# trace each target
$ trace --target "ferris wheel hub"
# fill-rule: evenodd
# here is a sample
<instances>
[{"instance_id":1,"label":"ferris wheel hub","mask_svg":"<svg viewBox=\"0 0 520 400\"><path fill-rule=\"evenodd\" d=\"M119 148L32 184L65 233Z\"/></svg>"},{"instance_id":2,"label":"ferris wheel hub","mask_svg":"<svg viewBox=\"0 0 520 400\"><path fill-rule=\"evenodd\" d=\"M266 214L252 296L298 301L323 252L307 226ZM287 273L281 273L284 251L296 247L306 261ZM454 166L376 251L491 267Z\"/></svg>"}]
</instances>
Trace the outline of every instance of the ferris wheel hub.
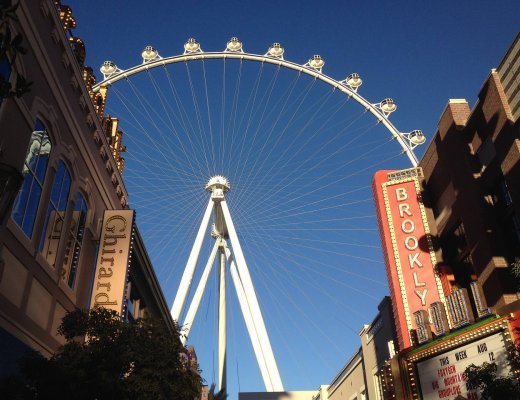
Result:
<instances>
[{"instance_id":1,"label":"ferris wheel hub","mask_svg":"<svg viewBox=\"0 0 520 400\"><path fill-rule=\"evenodd\" d=\"M217 190L221 190L222 192L226 192L230 190L230 184L229 180L225 177L220 175L216 175L212 177L211 177L205 187L205 190L210 192L214 192Z\"/></svg>"}]
</instances>

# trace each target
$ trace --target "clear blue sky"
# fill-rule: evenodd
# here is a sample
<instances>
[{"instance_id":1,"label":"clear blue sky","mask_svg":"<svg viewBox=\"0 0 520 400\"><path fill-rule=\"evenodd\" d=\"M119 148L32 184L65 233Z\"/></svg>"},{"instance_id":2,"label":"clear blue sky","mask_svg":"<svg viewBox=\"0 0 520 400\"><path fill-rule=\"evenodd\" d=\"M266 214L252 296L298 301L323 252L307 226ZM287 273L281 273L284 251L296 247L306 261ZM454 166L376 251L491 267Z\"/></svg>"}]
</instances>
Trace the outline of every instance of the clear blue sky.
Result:
<instances>
[{"instance_id":1,"label":"clear blue sky","mask_svg":"<svg viewBox=\"0 0 520 400\"><path fill-rule=\"evenodd\" d=\"M402 132L420 128L431 139L440 115L449 98L466 98L472 106L489 70L497 65L519 30L518 1L399 1L395 2L309 1L262 2L256 1L131 2L94 0L88 2L70 0L78 24L76 32L86 43L88 64L97 71L103 60L113 60L123 69L140 63L140 54L145 45L154 45L164 57L181 53L188 37L195 37L206 51L223 50L230 36L239 36L248 52L263 54L272 42L281 42L286 49L285 58L303 64L314 54L320 54L326 61L324 73L341 80L351 72L358 72L365 81L359 92L374 103L386 97L394 98L399 108L390 118ZM388 293L372 205L366 201L370 196L370 178L379 161L390 154L381 151L350 167L356 176L348 181L348 190L359 194L344 200L342 191L308 195L315 203L326 205L318 210L295 200L294 193L303 194L298 187L274 209L265 209L258 215L251 211L261 207L254 195L231 198L242 205L234 209L240 236L251 238L244 250L254 279L284 383L287 390L309 390L330 382L359 344L358 331L375 316L379 300ZM141 105L131 106L132 91L124 92L123 84L114 86L109 98L109 111L120 117L128 148L126 177L131 203L138 211L138 222L144 235L168 301L172 302L189 246L168 247L165 236L180 240L174 231L186 231L187 238L195 230L207 198L200 189L203 180L178 185L174 174L161 167L163 160L141 163L158 152L148 144L132 138L132 133L147 130L133 118L145 109ZM257 391L263 387L236 303L232 301L228 309L231 314L229 368L231 398L235 398L237 391ZM215 282L212 277L212 286L199 311L200 320L191 338L198 350L205 379L210 383L215 380L214 317ZM349 169L335 169L340 161L331 157L323 164L326 168L305 169L305 160L320 157L305 150L292 160L282 151L292 143L283 139L273 163L294 169L293 161L307 172L297 179L339 182ZM240 167L229 165L221 171L229 174L232 183L242 184L240 170L254 171L255 155L246 152L239 157ZM170 191L183 189L196 193L188 205L177 203ZM289 179L282 168L270 168L257 163L280 182ZM398 158L382 164L383 168L405 168L407 160ZM281 75L280 93L291 84L291 75ZM293 212L300 209L315 217L316 224ZM256 240L264 235L276 235L277 244ZM360 145L345 157L353 159L365 149ZM288 129L294 134L307 125L300 121ZM350 226L329 221L344 218L354 221ZM174 204L157 207L157 196ZM161 147L171 158L175 155L165 142ZM151 133L153 122L165 117L156 116L147 121ZM368 118L353 125L360 132ZM207 73L215 82L220 71ZM169 208L178 208L182 214L169 214ZM159 101L152 112L162 113ZM311 142L316 150L325 142ZM344 236L343 231L355 232L353 237ZM159 166L156 170L147 169L150 163ZM355 173L368 166L367 174ZM238 72L229 66L228 75ZM326 94L317 89L316 98ZM172 179L170 190L165 175ZM204 250L199 264L206 261ZM219 92L209 82L210 91ZM345 115L345 121L358 114ZM262 153L270 161L271 154ZM324 147L331 155L335 151Z\"/></svg>"}]
</instances>

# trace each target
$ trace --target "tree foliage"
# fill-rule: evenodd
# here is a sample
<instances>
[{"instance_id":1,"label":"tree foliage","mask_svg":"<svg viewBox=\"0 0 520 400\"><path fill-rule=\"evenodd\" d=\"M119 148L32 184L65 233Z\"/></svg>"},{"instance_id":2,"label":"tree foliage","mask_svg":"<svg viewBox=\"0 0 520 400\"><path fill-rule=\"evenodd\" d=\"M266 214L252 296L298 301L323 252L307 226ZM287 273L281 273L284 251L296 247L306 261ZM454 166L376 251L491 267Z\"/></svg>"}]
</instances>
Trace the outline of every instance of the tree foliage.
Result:
<instances>
[{"instance_id":1,"label":"tree foliage","mask_svg":"<svg viewBox=\"0 0 520 400\"><path fill-rule=\"evenodd\" d=\"M13 35L12 28L12 24L18 22L15 12L19 5L19 1L12 5L12 0L0 0L0 64L7 62L10 68L14 65L16 58L19 54L26 54L26 49L22 46L23 38L21 32ZM33 82L28 82L26 78L20 74L16 74L15 84L13 85L8 78L0 74L0 100L13 97L19 97L29 91Z\"/></svg>"},{"instance_id":2,"label":"tree foliage","mask_svg":"<svg viewBox=\"0 0 520 400\"><path fill-rule=\"evenodd\" d=\"M490 399L497 400L501 399L516 400L520 400L520 384L519 380L520 364L520 347L512 347L509 351L509 362L510 372L505 376L497 376L498 369L496 363L489 363L485 362L479 366L472 364L466 368L465 372L468 385L478 390L484 400Z\"/></svg>"},{"instance_id":3,"label":"tree foliage","mask_svg":"<svg viewBox=\"0 0 520 400\"><path fill-rule=\"evenodd\" d=\"M200 396L201 380L199 372L190 368L182 345L177 334L170 333L161 321L145 319L132 323L125 323L115 312L97 307L89 312L78 310L66 315L59 329L59 333L65 337L66 342L55 355L48 359L36 354L24 360L21 370L21 378L12 378L3 382L0 386L0 392L12 399L54 399L63 398L79 400L132 399L165 399L194 400Z\"/></svg>"}]
</instances>

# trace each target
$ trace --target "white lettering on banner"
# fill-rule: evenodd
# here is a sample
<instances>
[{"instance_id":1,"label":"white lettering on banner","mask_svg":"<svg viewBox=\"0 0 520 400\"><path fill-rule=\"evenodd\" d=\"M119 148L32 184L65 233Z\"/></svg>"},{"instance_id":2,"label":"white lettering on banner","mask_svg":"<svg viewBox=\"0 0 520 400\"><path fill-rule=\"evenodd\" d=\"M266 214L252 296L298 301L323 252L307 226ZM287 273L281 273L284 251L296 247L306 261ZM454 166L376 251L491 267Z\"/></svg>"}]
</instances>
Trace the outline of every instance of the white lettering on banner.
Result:
<instances>
[{"instance_id":1,"label":"white lettering on banner","mask_svg":"<svg viewBox=\"0 0 520 400\"><path fill-rule=\"evenodd\" d=\"M409 236L405 238L405 247L409 250L414 250L418 248L418 241L416 237L414 236Z\"/></svg>"},{"instance_id":2,"label":"white lettering on banner","mask_svg":"<svg viewBox=\"0 0 520 400\"><path fill-rule=\"evenodd\" d=\"M410 208L409 204L405 203L402 203L398 205L399 209L399 214L401 218L404 218L404 214L409 215L407 216L412 216L412 213L410 212Z\"/></svg>"},{"instance_id":3,"label":"white lettering on banner","mask_svg":"<svg viewBox=\"0 0 520 400\"><path fill-rule=\"evenodd\" d=\"M396 191L396 197L398 202L403 201L409 198L408 197L408 196L405 188L397 188Z\"/></svg>"},{"instance_id":4,"label":"white lettering on banner","mask_svg":"<svg viewBox=\"0 0 520 400\"><path fill-rule=\"evenodd\" d=\"M414 232L415 228L415 226L414 222L408 219L407 219L402 222L401 227L402 231L406 233L410 233Z\"/></svg>"},{"instance_id":5,"label":"white lettering on banner","mask_svg":"<svg viewBox=\"0 0 520 400\"><path fill-rule=\"evenodd\" d=\"M426 306L426 297L428 290L427 288L426 288L421 291L419 290L415 290L415 292L417 295L421 300L421 304L422 306Z\"/></svg>"},{"instance_id":6,"label":"white lettering on banner","mask_svg":"<svg viewBox=\"0 0 520 400\"><path fill-rule=\"evenodd\" d=\"M408 255L409 263L410 268L412 269L414 268L414 264L417 264L418 267L422 269L423 265L420 261L419 258L419 254L421 253L414 253L413 256L410 254Z\"/></svg>"},{"instance_id":7,"label":"white lettering on banner","mask_svg":"<svg viewBox=\"0 0 520 400\"><path fill-rule=\"evenodd\" d=\"M426 283L424 282L419 282L419 280L417 272L413 272L413 275L415 287L419 287L426 286Z\"/></svg>"},{"instance_id":8,"label":"white lettering on banner","mask_svg":"<svg viewBox=\"0 0 520 400\"><path fill-rule=\"evenodd\" d=\"M410 251L418 250L419 245L419 241L417 237L413 235L416 229L414 221L408 218L405 219L405 215L409 217L413 217L411 210L410 204L403 202L409 198L406 188L402 187L403 188L396 188L395 191L396 198L398 202L399 216L403 219L401 223L401 231L407 235L404 239L404 247ZM414 271L413 274L413 280L416 290L413 292L420 298L422 306L426 306L428 289L426 287L425 289L426 283L421 281L419 277L418 272ZM420 252L416 252L408 254L408 260L410 269L414 269L416 267L423 268L423 263L419 260ZM417 289L423 287L423 289Z\"/></svg>"}]
</instances>

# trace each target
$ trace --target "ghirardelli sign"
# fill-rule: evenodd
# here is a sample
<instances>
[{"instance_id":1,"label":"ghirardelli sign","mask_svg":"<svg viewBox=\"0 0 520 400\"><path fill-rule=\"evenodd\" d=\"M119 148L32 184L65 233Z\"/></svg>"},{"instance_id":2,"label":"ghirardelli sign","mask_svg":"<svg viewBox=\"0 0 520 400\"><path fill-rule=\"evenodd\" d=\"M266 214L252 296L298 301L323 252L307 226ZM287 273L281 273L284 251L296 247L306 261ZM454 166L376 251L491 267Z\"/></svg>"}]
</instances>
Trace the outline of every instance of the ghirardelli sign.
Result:
<instances>
[{"instance_id":1,"label":"ghirardelli sign","mask_svg":"<svg viewBox=\"0 0 520 400\"><path fill-rule=\"evenodd\" d=\"M410 329L417 329L414 313L421 310L426 310L430 304L439 301L444 302L444 296L440 280L435 271L436 257L431 241L430 232L425 208L421 196L420 179L423 173L420 168L399 171L380 171L375 174L373 185L381 236L386 262L387 275L389 282L400 349L410 347L412 343Z\"/></svg>"},{"instance_id":2,"label":"ghirardelli sign","mask_svg":"<svg viewBox=\"0 0 520 400\"><path fill-rule=\"evenodd\" d=\"M91 307L98 306L114 310L121 314L124 300L124 295L126 286L128 266L130 261L131 251L131 246L133 238L134 214L134 210L106 210L104 214L103 223L99 246L94 283L91 300Z\"/></svg>"}]
</instances>

